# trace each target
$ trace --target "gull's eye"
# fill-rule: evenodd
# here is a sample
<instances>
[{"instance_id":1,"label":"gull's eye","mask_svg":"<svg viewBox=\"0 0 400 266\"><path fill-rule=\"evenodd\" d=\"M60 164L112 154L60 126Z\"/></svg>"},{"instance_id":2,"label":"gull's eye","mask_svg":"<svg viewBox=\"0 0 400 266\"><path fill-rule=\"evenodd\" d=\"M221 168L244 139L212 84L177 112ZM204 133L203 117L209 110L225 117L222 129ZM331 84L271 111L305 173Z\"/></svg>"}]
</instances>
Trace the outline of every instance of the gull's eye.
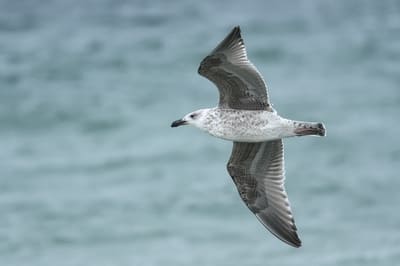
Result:
<instances>
[{"instance_id":1,"label":"gull's eye","mask_svg":"<svg viewBox=\"0 0 400 266\"><path fill-rule=\"evenodd\" d=\"M190 117L190 118L194 119L196 116L195 114L191 114Z\"/></svg>"}]
</instances>

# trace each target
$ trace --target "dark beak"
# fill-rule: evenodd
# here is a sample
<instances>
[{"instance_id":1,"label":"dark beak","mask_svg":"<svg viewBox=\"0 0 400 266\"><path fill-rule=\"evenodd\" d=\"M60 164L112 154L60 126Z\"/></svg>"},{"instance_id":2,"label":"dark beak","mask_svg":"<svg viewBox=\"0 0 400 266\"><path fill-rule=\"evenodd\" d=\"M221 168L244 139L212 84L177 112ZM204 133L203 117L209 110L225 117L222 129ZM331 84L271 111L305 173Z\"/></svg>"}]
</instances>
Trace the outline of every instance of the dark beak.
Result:
<instances>
[{"instance_id":1,"label":"dark beak","mask_svg":"<svg viewBox=\"0 0 400 266\"><path fill-rule=\"evenodd\" d=\"M171 127L177 127L182 125L186 125L186 121L181 119L174 121L173 123L172 121Z\"/></svg>"}]
</instances>

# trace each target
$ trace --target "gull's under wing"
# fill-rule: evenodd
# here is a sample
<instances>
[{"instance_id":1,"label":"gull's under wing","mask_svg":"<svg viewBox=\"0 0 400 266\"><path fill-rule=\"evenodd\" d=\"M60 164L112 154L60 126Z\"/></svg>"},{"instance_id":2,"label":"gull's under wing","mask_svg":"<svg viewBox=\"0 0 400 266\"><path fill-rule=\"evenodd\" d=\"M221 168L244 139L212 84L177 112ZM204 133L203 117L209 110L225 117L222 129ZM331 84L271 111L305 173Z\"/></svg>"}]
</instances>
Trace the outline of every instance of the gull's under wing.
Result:
<instances>
[{"instance_id":1,"label":"gull's under wing","mask_svg":"<svg viewBox=\"0 0 400 266\"><path fill-rule=\"evenodd\" d=\"M227 165L228 171L237 187L240 196L248 207L256 216L267 229L284 242L295 247L301 247L301 242L296 231L297 231L290 206L284 186L284 181L285 177L284 170L284 165L283 144L281 139L272 141L257 143L244 143L234 142L232 153L229 161Z\"/></svg>"}]
</instances>

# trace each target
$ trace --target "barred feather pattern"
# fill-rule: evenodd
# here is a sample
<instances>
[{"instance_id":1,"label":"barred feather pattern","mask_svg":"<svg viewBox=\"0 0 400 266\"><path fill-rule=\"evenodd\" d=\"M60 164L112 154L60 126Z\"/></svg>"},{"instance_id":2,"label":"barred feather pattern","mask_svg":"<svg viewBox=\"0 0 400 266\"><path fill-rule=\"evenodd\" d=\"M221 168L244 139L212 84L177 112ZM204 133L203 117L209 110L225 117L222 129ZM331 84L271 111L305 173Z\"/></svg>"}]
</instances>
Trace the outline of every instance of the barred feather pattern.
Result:
<instances>
[{"instance_id":1,"label":"barred feather pattern","mask_svg":"<svg viewBox=\"0 0 400 266\"><path fill-rule=\"evenodd\" d=\"M248 59L244 42L241 36L241 32L239 27L235 27L221 43L206 57L202 61L199 66L198 73L213 82L218 88L220 96L219 101L219 107L244 110L263 110L272 111L268 98L267 88L264 79L254 65Z\"/></svg>"},{"instance_id":2,"label":"barred feather pattern","mask_svg":"<svg viewBox=\"0 0 400 266\"><path fill-rule=\"evenodd\" d=\"M301 242L297 234L297 230L284 186L285 175L284 170L284 157L282 140L275 140L261 143L250 143L234 142L231 157L227 165L227 169L237 188L240 196L247 206L256 216L263 225L276 236L283 241L295 247L301 246Z\"/></svg>"}]
</instances>

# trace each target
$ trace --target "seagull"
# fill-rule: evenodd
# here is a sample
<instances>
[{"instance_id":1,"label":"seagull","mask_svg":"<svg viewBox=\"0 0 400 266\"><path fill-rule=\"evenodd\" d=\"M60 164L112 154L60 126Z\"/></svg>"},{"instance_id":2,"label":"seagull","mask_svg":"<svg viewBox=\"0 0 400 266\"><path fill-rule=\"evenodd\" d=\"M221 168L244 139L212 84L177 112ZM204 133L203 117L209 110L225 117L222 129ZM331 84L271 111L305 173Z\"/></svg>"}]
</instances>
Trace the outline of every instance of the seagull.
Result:
<instances>
[{"instance_id":1,"label":"seagull","mask_svg":"<svg viewBox=\"0 0 400 266\"><path fill-rule=\"evenodd\" d=\"M240 197L257 218L271 233L284 242L294 247L300 247L301 243L284 186L285 179L283 138L308 135L325 136L327 131L322 123L297 121L280 117L270 104L265 81L254 65L249 61L240 28L236 26L211 53L202 60L198 69L198 73L214 83L219 91L219 102L217 107L197 110L186 115L181 119L172 122L171 127L176 127L184 125L192 125L216 137L228 140L233 142L233 149L227 165L227 170L238 190Z\"/></svg>"}]
</instances>

